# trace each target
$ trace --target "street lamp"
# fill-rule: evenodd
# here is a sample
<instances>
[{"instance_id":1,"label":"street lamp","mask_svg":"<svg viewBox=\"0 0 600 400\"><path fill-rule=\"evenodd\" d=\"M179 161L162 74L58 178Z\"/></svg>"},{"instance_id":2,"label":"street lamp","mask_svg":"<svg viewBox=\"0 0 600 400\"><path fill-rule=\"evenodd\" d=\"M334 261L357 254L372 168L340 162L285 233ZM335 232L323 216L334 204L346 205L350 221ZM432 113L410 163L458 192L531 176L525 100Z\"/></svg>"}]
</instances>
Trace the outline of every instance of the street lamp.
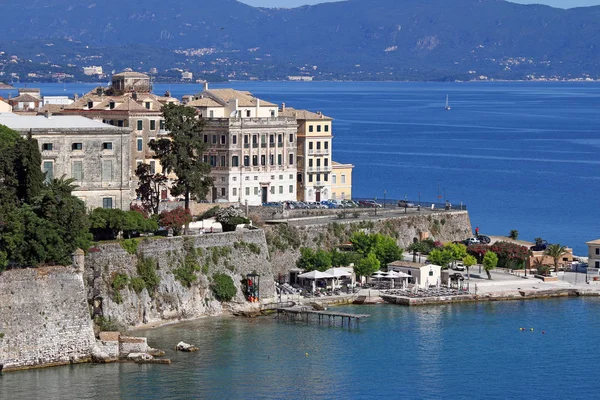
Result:
<instances>
[{"instance_id":1,"label":"street lamp","mask_svg":"<svg viewBox=\"0 0 600 400\"><path fill-rule=\"evenodd\" d=\"M419 199L418 206L419 213L421 213L421 194L419 191L418 196Z\"/></svg>"},{"instance_id":2,"label":"street lamp","mask_svg":"<svg viewBox=\"0 0 600 400\"><path fill-rule=\"evenodd\" d=\"M383 193L384 195L383 208L386 208L386 196L387 192L384 188Z\"/></svg>"}]
</instances>

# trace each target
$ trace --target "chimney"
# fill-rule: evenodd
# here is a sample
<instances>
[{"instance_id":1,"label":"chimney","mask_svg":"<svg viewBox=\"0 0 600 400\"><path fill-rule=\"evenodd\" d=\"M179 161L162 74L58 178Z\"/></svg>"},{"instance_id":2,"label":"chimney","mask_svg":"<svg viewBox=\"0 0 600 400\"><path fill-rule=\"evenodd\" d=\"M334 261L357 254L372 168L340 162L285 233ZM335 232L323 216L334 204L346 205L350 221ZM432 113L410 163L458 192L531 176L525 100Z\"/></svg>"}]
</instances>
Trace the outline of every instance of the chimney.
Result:
<instances>
[{"instance_id":1,"label":"chimney","mask_svg":"<svg viewBox=\"0 0 600 400\"><path fill-rule=\"evenodd\" d=\"M73 98L75 102L76 101L77 101L79 97L77 93L75 93Z\"/></svg>"},{"instance_id":2,"label":"chimney","mask_svg":"<svg viewBox=\"0 0 600 400\"><path fill-rule=\"evenodd\" d=\"M284 103L282 103L282 107L281 108L282 112L285 112L286 110L286 104Z\"/></svg>"},{"instance_id":3,"label":"chimney","mask_svg":"<svg viewBox=\"0 0 600 400\"><path fill-rule=\"evenodd\" d=\"M323 115L321 111L317 111L317 115L318 114L320 118L323 118Z\"/></svg>"},{"instance_id":4,"label":"chimney","mask_svg":"<svg viewBox=\"0 0 600 400\"><path fill-rule=\"evenodd\" d=\"M209 89L209 87L208 82L204 82L203 86L203 90L206 91L210 90Z\"/></svg>"},{"instance_id":5,"label":"chimney","mask_svg":"<svg viewBox=\"0 0 600 400\"><path fill-rule=\"evenodd\" d=\"M52 118L52 114L50 110L46 110L45 115L45 116L47 119L51 119Z\"/></svg>"}]
</instances>

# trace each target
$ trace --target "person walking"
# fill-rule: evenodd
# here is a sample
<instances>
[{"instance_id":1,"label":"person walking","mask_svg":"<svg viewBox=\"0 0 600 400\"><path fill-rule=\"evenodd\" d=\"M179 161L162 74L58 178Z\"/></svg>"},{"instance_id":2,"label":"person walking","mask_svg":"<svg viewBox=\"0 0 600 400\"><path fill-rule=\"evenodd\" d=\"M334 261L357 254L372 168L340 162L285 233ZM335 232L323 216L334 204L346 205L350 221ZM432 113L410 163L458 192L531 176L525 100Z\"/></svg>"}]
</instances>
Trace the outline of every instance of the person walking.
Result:
<instances>
[{"instance_id":1,"label":"person walking","mask_svg":"<svg viewBox=\"0 0 600 400\"><path fill-rule=\"evenodd\" d=\"M478 237L479 237L479 227L476 227L475 232L475 236Z\"/></svg>"}]
</instances>

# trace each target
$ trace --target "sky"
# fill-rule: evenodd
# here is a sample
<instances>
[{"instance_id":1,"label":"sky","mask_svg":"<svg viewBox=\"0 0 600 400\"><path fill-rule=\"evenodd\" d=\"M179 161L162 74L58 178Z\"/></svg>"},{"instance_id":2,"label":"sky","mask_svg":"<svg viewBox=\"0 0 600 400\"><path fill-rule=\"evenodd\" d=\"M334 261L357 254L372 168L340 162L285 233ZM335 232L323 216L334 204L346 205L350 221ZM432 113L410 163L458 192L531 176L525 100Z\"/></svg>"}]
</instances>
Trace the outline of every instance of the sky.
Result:
<instances>
[{"instance_id":1,"label":"sky","mask_svg":"<svg viewBox=\"0 0 600 400\"><path fill-rule=\"evenodd\" d=\"M336 0L237 0L253 6L268 7L288 7L290 8L310 4L316 4ZM600 0L512 0L512 2L524 4L531 4L533 3L550 5L550 6L562 8L568 8L589 6L596 5L600 5Z\"/></svg>"}]
</instances>

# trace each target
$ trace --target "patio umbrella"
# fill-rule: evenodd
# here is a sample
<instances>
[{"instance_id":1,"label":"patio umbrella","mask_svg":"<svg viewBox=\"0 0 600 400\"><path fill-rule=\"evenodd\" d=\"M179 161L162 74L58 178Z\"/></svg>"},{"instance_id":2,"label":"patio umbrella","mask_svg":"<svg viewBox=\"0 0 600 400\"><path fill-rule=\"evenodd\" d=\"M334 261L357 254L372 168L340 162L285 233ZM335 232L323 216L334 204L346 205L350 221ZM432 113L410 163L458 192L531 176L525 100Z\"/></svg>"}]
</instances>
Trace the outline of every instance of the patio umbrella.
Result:
<instances>
[{"instance_id":1,"label":"patio umbrella","mask_svg":"<svg viewBox=\"0 0 600 400\"><path fill-rule=\"evenodd\" d=\"M343 269L334 267L325 271L325 273L330 274L337 281L339 281L339 278L344 277L350 277L351 273ZM336 286L334 282L333 288L334 290Z\"/></svg>"},{"instance_id":2,"label":"patio umbrella","mask_svg":"<svg viewBox=\"0 0 600 400\"><path fill-rule=\"evenodd\" d=\"M333 278L333 276L329 274L319 271L316 270L308 272L299 275L298 277L301 278L316 280L317 279L329 279Z\"/></svg>"}]
</instances>

